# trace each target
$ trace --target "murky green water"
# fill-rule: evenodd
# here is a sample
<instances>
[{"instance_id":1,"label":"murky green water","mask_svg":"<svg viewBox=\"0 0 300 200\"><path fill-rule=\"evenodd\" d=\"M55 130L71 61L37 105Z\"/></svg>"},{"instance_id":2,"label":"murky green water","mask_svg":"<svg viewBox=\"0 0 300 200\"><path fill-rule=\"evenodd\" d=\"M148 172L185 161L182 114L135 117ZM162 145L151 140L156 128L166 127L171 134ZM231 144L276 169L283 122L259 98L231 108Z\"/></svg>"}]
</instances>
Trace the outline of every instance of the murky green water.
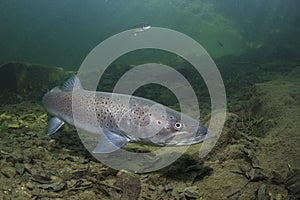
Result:
<instances>
[{"instance_id":1,"label":"murky green water","mask_svg":"<svg viewBox=\"0 0 300 200\"><path fill-rule=\"evenodd\" d=\"M23 1L9 0L0 2L0 133L0 199L181 199L300 199L300 158L300 124L300 52L299 1L261 0L249 1L223 0L150 0L92 0L88 1L72 0L59 1L33 0ZM222 77L226 91L227 101L227 117L222 133L216 145L208 155L203 158L198 157L200 144L191 146L186 153L170 166L154 172L143 174L135 174L111 169L94 158L83 146L74 127L66 125L54 135L50 137L46 135L49 116L41 104L42 97L50 89L63 83L69 76L77 71L86 57L92 49L109 37L129 29L140 23L149 24L153 27L167 28L186 34L202 45L215 62ZM173 67L189 81L197 96L200 110L199 121L209 127L212 104L209 91L203 79L186 59L172 53L155 49L143 49L125 54L114 61L104 73L97 90L111 92L121 76L138 65L148 63L159 63ZM157 101L174 109L180 110L179 102L171 90L157 84L148 84L137 89L134 94ZM134 144L129 144L124 148L131 152L143 153L153 151L152 147Z\"/></svg>"}]
</instances>

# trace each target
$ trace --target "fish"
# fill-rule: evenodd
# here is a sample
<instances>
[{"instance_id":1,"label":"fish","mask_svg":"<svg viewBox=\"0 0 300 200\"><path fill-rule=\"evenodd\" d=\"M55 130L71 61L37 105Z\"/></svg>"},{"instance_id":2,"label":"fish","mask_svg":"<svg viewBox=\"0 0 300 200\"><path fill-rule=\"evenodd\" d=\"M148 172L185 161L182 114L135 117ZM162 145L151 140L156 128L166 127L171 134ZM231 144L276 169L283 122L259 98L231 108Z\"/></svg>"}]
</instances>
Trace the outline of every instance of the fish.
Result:
<instances>
[{"instance_id":1,"label":"fish","mask_svg":"<svg viewBox=\"0 0 300 200\"><path fill-rule=\"evenodd\" d=\"M62 85L54 88L46 93L42 99L42 103L46 111L53 116L49 121L47 134L51 135L55 133L66 123L92 134L98 134L100 129L101 135L100 139L94 148L93 153L110 153L120 149L130 142L155 146L185 146L199 143L209 138L209 130L197 120L184 114L149 99L131 95L124 94L85 90L82 86L78 77L74 74Z\"/></svg>"},{"instance_id":2,"label":"fish","mask_svg":"<svg viewBox=\"0 0 300 200\"><path fill-rule=\"evenodd\" d=\"M136 34L142 32L143 32L150 29L151 27L151 25L147 23L140 23L136 24L136 25L132 27L134 36L138 35Z\"/></svg>"}]
</instances>

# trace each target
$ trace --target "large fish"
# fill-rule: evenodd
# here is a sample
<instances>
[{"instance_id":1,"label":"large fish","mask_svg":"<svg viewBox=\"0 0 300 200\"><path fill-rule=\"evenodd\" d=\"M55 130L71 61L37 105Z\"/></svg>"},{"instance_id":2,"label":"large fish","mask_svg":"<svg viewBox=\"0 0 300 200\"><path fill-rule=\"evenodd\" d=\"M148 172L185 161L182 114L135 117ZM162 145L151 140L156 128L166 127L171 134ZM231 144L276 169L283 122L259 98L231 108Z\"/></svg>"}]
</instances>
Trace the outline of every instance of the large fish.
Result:
<instances>
[{"instance_id":1,"label":"large fish","mask_svg":"<svg viewBox=\"0 0 300 200\"><path fill-rule=\"evenodd\" d=\"M196 144L208 138L208 129L202 125L196 120L186 115L155 102L144 98L122 94L90 91L83 89L77 76L73 75L61 86L55 87L44 95L43 100L43 104L45 108L50 114L54 116L49 122L48 131L48 135L51 135L58 131L61 126L66 122L72 125L76 125L76 127L89 133L98 134L100 129L103 136L95 147L92 153L108 153L113 152L121 148L129 142L135 142L145 144L160 146L176 146Z\"/></svg>"}]
</instances>

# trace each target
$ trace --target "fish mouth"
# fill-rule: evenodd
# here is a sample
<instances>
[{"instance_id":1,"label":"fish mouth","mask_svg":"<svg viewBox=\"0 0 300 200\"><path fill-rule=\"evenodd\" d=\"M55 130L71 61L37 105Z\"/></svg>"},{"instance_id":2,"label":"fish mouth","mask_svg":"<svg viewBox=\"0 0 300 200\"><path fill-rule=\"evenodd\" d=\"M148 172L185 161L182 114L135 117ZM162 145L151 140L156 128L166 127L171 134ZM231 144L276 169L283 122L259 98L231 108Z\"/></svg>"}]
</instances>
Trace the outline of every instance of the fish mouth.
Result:
<instances>
[{"instance_id":1,"label":"fish mouth","mask_svg":"<svg viewBox=\"0 0 300 200\"><path fill-rule=\"evenodd\" d=\"M210 139L210 135L208 131L204 134L202 134L197 136L192 139L192 143L190 144L194 144L199 143L203 141L208 139L209 137Z\"/></svg>"},{"instance_id":2,"label":"fish mouth","mask_svg":"<svg viewBox=\"0 0 300 200\"><path fill-rule=\"evenodd\" d=\"M191 131L185 130L176 132L168 133L162 132L161 134L157 134L149 138L148 139L147 141L157 146L187 146L199 143L211 137L207 128L203 126L199 126L197 130L189 130Z\"/></svg>"},{"instance_id":3,"label":"fish mouth","mask_svg":"<svg viewBox=\"0 0 300 200\"><path fill-rule=\"evenodd\" d=\"M202 142L210 137L208 132L205 134L199 135L195 137L185 141L178 142L176 145L176 146L180 146L191 145L196 144Z\"/></svg>"},{"instance_id":4,"label":"fish mouth","mask_svg":"<svg viewBox=\"0 0 300 200\"><path fill-rule=\"evenodd\" d=\"M197 131L196 136L194 133L194 137L192 137L185 139L182 138L181 140L174 143L174 146L185 146L190 145L197 144L201 142L202 142L210 137L210 135L207 128L206 127L202 127ZM187 135L191 136L191 133L185 132L187 133L182 133L183 135ZM171 139L174 139L176 142L176 136Z\"/></svg>"},{"instance_id":5,"label":"fish mouth","mask_svg":"<svg viewBox=\"0 0 300 200\"><path fill-rule=\"evenodd\" d=\"M200 131L199 129L196 134L192 134L191 132L182 132L172 136L167 139L166 144L168 146L186 146L196 144L201 142L211 137L210 136L210 135L207 128L205 127L201 127Z\"/></svg>"}]
</instances>

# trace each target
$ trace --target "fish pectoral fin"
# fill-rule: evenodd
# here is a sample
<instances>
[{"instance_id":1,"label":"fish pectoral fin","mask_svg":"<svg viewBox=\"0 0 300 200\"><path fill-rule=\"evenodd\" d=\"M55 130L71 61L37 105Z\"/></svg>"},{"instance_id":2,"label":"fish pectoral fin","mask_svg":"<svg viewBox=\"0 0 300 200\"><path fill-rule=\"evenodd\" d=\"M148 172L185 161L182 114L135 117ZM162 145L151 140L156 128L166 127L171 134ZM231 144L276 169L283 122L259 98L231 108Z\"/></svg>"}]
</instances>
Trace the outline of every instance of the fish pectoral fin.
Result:
<instances>
[{"instance_id":1,"label":"fish pectoral fin","mask_svg":"<svg viewBox=\"0 0 300 200\"><path fill-rule=\"evenodd\" d=\"M105 133L101 136L100 140L95 148L92 152L93 153L110 153L116 151L121 148L126 144L130 141L129 140L127 137L121 136L106 129L102 131Z\"/></svg>"},{"instance_id":2,"label":"fish pectoral fin","mask_svg":"<svg viewBox=\"0 0 300 200\"><path fill-rule=\"evenodd\" d=\"M47 135L51 135L57 132L62 125L64 125L64 121L57 117L52 117L54 118L51 118L49 122L48 127Z\"/></svg>"}]
</instances>

